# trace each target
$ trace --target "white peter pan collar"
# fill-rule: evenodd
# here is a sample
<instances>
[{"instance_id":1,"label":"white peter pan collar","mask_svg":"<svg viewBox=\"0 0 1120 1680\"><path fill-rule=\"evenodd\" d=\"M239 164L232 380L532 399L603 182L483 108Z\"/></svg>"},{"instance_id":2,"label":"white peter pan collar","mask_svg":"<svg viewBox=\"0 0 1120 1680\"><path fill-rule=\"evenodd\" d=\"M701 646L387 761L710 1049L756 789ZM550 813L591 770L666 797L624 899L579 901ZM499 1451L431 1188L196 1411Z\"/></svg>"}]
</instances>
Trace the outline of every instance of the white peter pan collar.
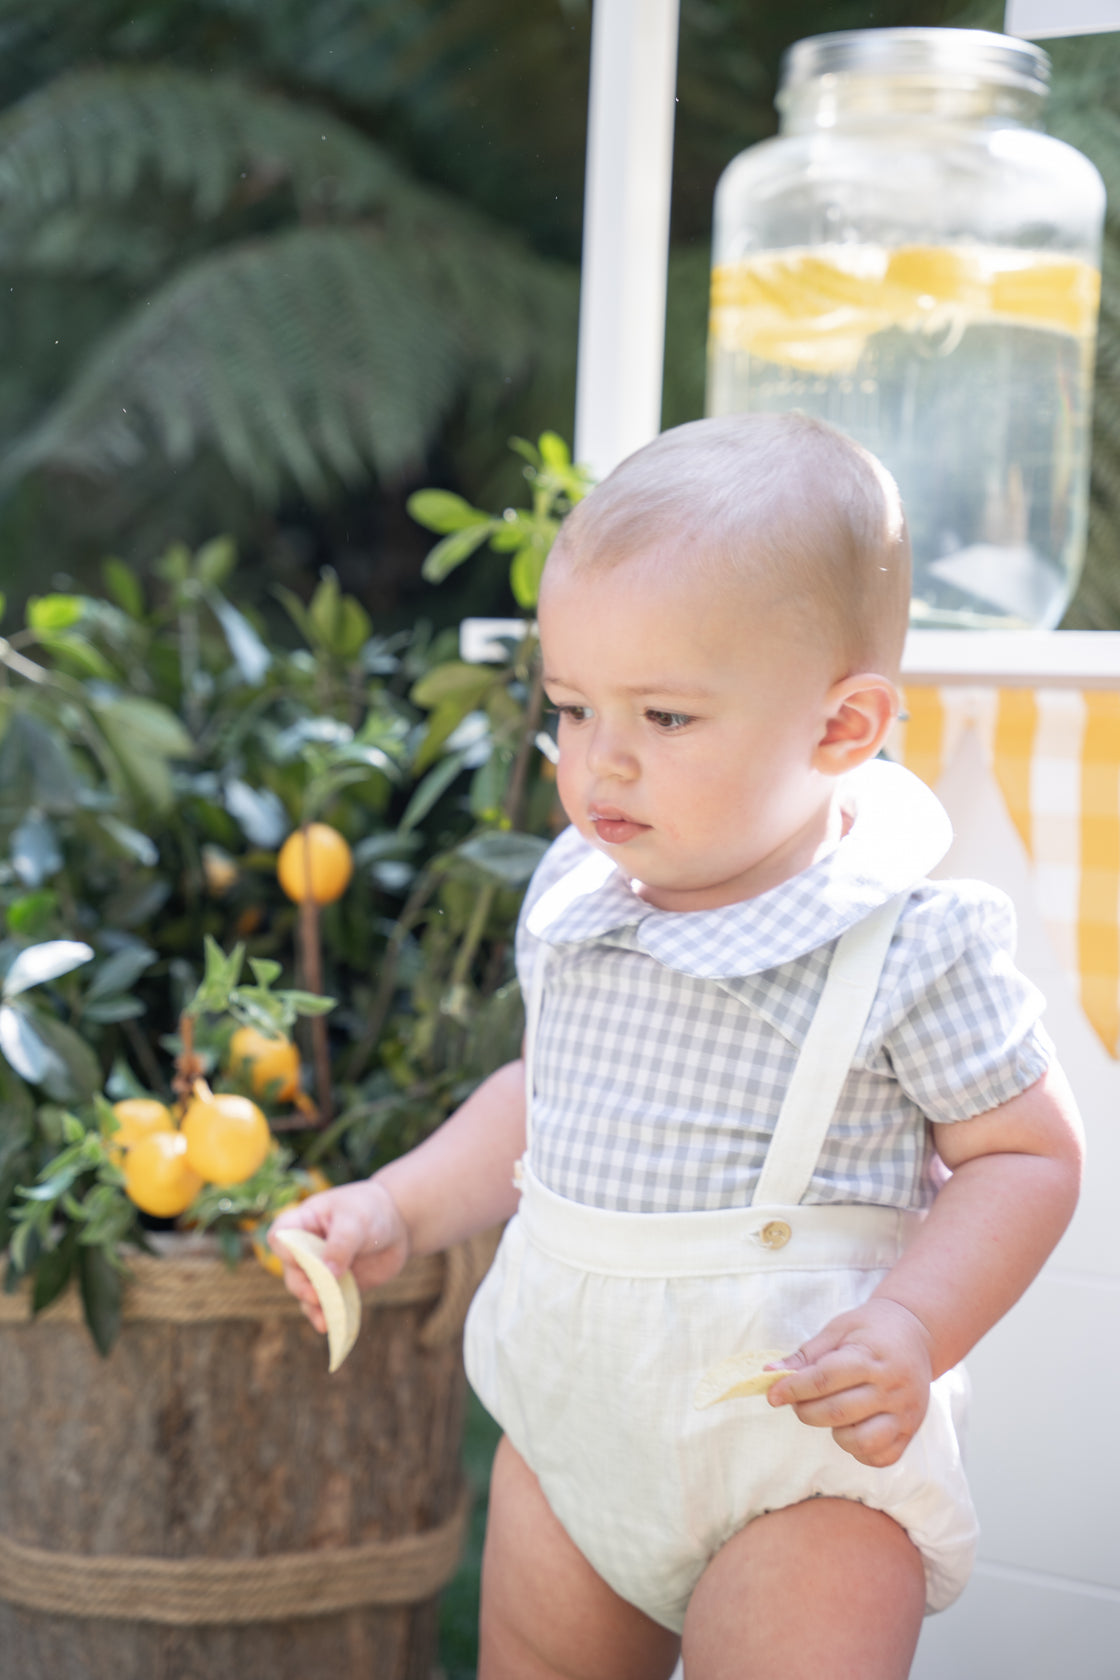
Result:
<instances>
[{"instance_id":1,"label":"white peter pan collar","mask_svg":"<svg viewBox=\"0 0 1120 1680\"><path fill-rule=\"evenodd\" d=\"M942 859L952 841L952 828L943 807L923 782L902 767L880 759L870 761L842 781L839 797L853 819L849 831L828 854L797 875L755 898L716 909L687 912L658 910L641 899L611 859L584 841L573 847L579 861L534 904L525 924L530 934L552 945L586 942L623 928L632 928L637 946L667 967L702 978L729 978L760 973L802 956L830 942L897 893L919 884Z\"/></svg>"}]
</instances>

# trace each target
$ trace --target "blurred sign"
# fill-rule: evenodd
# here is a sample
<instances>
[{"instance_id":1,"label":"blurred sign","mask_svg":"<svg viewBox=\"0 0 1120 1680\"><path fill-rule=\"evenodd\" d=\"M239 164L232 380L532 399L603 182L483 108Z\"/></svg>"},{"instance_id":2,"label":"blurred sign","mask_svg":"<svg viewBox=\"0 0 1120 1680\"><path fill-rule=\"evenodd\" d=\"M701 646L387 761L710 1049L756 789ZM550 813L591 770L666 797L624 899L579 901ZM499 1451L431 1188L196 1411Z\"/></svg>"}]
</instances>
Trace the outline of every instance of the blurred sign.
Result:
<instances>
[{"instance_id":1,"label":"blurred sign","mask_svg":"<svg viewBox=\"0 0 1120 1680\"><path fill-rule=\"evenodd\" d=\"M1120 30L1120 0L1008 0L1005 19L1005 33L1031 39L1076 35Z\"/></svg>"}]
</instances>

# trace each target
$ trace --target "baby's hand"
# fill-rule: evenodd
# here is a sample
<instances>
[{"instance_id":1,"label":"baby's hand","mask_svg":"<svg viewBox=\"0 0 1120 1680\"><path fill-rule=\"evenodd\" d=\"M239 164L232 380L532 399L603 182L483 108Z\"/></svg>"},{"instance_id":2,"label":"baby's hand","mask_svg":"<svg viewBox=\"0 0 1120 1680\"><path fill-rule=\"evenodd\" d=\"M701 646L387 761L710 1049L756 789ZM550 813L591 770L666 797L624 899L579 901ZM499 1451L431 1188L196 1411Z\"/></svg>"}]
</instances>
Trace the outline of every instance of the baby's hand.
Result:
<instances>
[{"instance_id":1,"label":"baby's hand","mask_svg":"<svg viewBox=\"0 0 1120 1680\"><path fill-rule=\"evenodd\" d=\"M836 1318L783 1363L792 1373L769 1390L770 1405L791 1404L802 1423L831 1429L836 1442L859 1461L877 1468L896 1463L921 1424L927 1409L932 1375L928 1335L920 1320L904 1306L879 1296Z\"/></svg>"},{"instance_id":2,"label":"baby's hand","mask_svg":"<svg viewBox=\"0 0 1120 1680\"><path fill-rule=\"evenodd\" d=\"M272 1240L275 1232L299 1227L323 1237L325 1245L322 1258L336 1277L351 1269L360 1290L388 1281L402 1269L409 1255L409 1233L389 1192L375 1179L340 1186L315 1195L281 1213L270 1227L269 1242L283 1263L283 1280L317 1330L325 1332L325 1321L315 1293L305 1273L294 1262L288 1249Z\"/></svg>"}]
</instances>

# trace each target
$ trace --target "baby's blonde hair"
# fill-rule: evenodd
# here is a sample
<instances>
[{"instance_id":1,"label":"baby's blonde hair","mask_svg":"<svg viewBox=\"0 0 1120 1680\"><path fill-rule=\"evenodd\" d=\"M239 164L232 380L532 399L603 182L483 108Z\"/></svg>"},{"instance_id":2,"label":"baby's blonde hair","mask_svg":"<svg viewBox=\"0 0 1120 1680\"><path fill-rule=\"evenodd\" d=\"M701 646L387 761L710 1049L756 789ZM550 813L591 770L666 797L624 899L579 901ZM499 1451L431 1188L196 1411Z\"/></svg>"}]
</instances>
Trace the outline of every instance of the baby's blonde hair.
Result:
<instances>
[{"instance_id":1,"label":"baby's blonde hair","mask_svg":"<svg viewBox=\"0 0 1120 1680\"><path fill-rule=\"evenodd\" d=\"M848 670L896 674L907 627L910 595L910 549L901 502L894 480L873 455L828 424L797 412L782 415L744 414L687 423L667 431L623 461L566 518L548 563L579 569L611 566L645 552L669 559L674 548L716 585L740 578L749 584L760 617L770 610L790 610L813 636L827 640Z\"/></svg>"}]
</instances>

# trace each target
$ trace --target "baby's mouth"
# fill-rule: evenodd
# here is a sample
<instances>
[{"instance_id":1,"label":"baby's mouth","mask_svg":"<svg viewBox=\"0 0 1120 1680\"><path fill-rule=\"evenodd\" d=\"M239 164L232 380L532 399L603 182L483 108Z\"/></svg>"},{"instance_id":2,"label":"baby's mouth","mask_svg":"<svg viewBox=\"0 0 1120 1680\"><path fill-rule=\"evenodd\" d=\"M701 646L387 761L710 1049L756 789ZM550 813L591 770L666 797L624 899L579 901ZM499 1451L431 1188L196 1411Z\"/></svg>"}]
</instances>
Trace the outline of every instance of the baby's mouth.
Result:
<instances>
[{"instance_id":1,"label":"baby's mouth","mask_svg":"<svg viewBox=\"0 0 1120 1680\"><path fill-rule=\"evenodd\" d=\"M615 807L592 808L589 817L599 839L609 845L623 844L640 834L648 831L650 825L637 822Z\"/></svg>"}]
</instances>

